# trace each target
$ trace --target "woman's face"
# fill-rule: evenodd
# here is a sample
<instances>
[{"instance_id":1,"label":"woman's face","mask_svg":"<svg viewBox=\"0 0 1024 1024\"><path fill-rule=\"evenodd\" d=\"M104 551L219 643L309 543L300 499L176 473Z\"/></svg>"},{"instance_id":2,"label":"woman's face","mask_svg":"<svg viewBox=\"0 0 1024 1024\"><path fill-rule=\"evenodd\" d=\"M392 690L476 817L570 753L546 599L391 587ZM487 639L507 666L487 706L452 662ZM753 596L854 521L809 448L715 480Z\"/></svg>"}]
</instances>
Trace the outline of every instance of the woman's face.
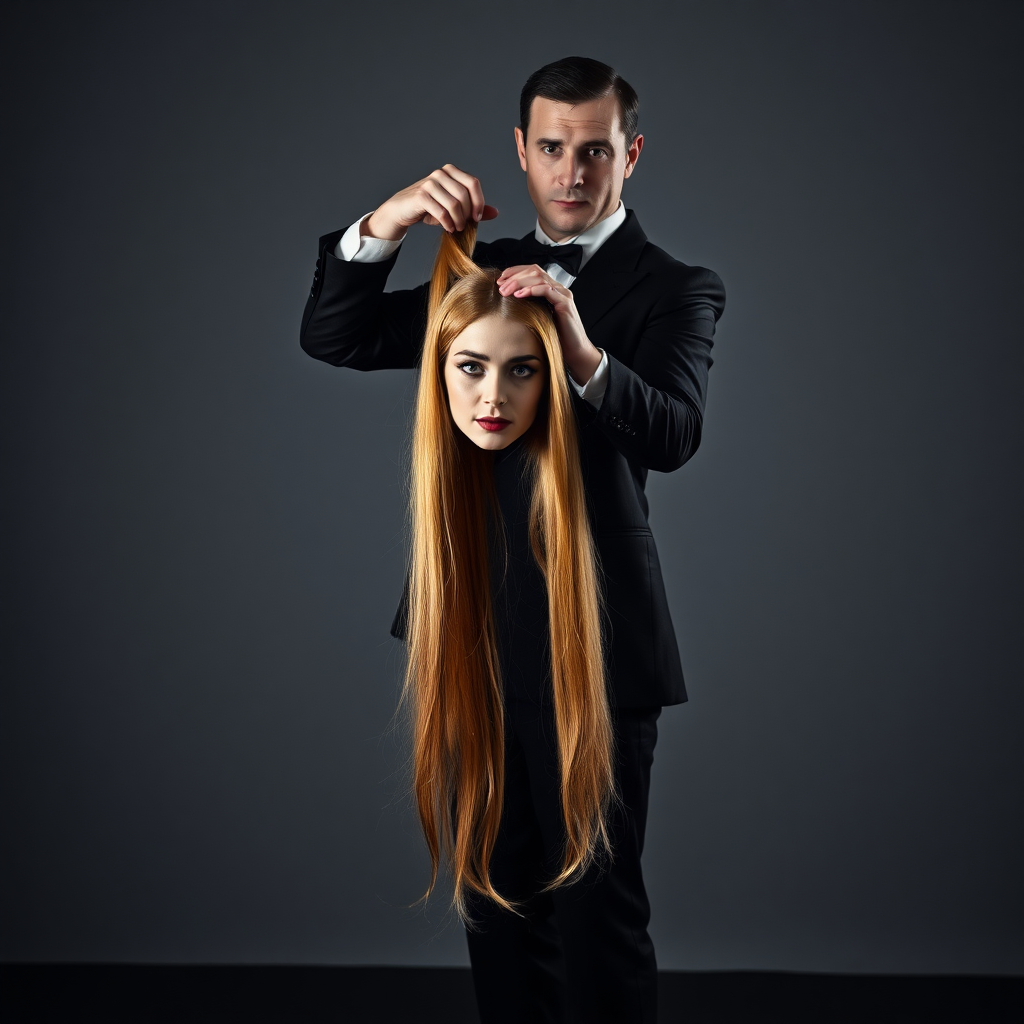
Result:
<instances>
[{"instance_id":1,"label":"woman's face","mask_svg":"<svg viewBox=\"0 0 1024 1024\"><path fill-rule=\"evenodd\" d=\"M498 450L506 447L526 432L534 421L539 403L547 384L547 362L541 342L525 325L494 316L475 321L452 341L444 366L444 375L452 418L458 428L475 444L483 449Z\"/></svg>"}]
</instances>

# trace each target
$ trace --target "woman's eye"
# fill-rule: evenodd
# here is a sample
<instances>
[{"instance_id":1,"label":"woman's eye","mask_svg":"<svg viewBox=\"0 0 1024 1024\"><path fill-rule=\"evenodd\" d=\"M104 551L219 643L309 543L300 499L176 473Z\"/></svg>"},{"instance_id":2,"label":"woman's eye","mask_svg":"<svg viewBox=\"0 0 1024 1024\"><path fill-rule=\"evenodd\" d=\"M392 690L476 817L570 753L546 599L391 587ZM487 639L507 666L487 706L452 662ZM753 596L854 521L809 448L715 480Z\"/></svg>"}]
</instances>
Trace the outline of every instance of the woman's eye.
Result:
<instances>
[{"instance_id":1,"label":"woman's eye","mask_svg":"<svg viewBox=\"0 0 1024 1024\"><path fill-rule=\"evenodd\" d=\"M464 361L456 364L457 368L468 376L477 376L482 375L483 371L479 363L472 361ZM525 379L533 375L537 370L524 364L519 364L511 368L510 372L512 376L522 379Z\"/></svg>"}]
</instances>

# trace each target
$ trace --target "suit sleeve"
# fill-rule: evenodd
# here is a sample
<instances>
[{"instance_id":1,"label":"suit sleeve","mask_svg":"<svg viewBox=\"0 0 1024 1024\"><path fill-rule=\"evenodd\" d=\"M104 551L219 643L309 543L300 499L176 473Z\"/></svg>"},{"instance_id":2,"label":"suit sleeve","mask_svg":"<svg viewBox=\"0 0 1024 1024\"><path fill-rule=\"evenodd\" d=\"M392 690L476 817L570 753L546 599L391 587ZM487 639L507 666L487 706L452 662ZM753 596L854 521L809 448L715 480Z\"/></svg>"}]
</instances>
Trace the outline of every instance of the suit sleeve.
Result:
<instances>
[{"instance_id":1,"label":"suit sleeve","mask_svg":"<svg viewBox=\"0 0 1024 1024\"><path fill-rule=\"evenodd\" d=\"M636 350L631 369L609 352L608 381L602 404L595 417L596 424L607 433L613 444L628 458L651 470L670 472L682 466L699 448L715 326L725 307L725 287L716 273L703 268L688 268L687 277L668 290L652 310Z\"/></svg>"},{"instance_id":2,"label":"suit sleeve","mask_svg":"<svg viewBox=\"0 0 1024 1024\"><path fill-rule=\"evenodd\" d=\"M414 289L384 292L387 278L397 259L397 252L383 262L359 263L338 259L333 252L343 231L321 236L314 280L304 311L300 331L300 345L307 354L331 364L361 370L412 368L418 365L426 323L427 285L422 285Z\"/></svg>"}]
</instances>

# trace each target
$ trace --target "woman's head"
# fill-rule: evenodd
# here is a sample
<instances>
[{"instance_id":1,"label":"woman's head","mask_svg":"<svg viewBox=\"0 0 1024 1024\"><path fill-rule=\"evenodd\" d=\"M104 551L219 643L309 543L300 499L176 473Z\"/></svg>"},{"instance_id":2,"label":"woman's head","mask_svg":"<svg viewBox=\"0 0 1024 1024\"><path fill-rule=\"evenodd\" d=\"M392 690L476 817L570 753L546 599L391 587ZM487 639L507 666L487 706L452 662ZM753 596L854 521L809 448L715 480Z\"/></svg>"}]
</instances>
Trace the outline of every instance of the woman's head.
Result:
<instances>
[{"instance_id":1,"label":"woman's head","mask_svg":"<svg viewBox=\"0 0 1024 1024\"><path fill-rule=\"evenodd\" d=\"M526 433L539 418L545 426L554 364L561 371L561 352L550 309L543 301L501 296L496 286L497 272L476 267L465 250L472 251L473 237L444 237L435 276L440 278L439 287L448 284L442 295L435 297L427 331L423 367L425 374L431 367L437 376L422 383L426 387L444 390L452 425L478 448L499 451Z\"/></svg>"},{"instance_id":2,"label":"woman's head","mask_svg":"<svg viewBox=\"0 0 1024 1024\"><path fill-rule=\"evenodd\" d=\"M519 318L492 313L469 324L448 345L442 371L453 425L481 449L501 450L525 434L534 423L548 389L548 360L539 335Z\"/></svg>"}]
</instances>

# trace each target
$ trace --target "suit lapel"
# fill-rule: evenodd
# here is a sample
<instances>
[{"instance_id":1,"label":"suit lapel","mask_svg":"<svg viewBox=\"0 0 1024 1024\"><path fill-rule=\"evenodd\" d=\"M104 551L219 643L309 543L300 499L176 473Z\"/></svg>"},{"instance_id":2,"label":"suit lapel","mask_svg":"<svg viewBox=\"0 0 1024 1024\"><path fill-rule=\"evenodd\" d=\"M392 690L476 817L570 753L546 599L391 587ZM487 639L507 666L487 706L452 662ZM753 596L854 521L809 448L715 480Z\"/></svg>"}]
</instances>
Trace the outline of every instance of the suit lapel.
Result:
<instances>
[{"instance_id":1,"label":"suit lapel","mask_svg":"<svg viewBox=\"0 0 1024 1024\"><path fill-rule=\"evenodd\" d=\"M647 240L632 211L627 211L626 221L604 243L593 257L583 268L571 287L575 302L583 323L588 329L593 325L647 275L635 269L644 246Z\"/></svg>"},{"instance_id":2,"label":"suit lapel","mask_svg":"<svg viewBox=\"0 0 1024 1024\"><path fill-rule=\"evenodd\" d=\"M577 279L571 287L576 305L585 326L589 329L594 325L622 298L641 280L646 276L646 272L632 272L606 273L598 276ZM587 267L584 272L591 268Z\"/></svg>"}]
</instances>

